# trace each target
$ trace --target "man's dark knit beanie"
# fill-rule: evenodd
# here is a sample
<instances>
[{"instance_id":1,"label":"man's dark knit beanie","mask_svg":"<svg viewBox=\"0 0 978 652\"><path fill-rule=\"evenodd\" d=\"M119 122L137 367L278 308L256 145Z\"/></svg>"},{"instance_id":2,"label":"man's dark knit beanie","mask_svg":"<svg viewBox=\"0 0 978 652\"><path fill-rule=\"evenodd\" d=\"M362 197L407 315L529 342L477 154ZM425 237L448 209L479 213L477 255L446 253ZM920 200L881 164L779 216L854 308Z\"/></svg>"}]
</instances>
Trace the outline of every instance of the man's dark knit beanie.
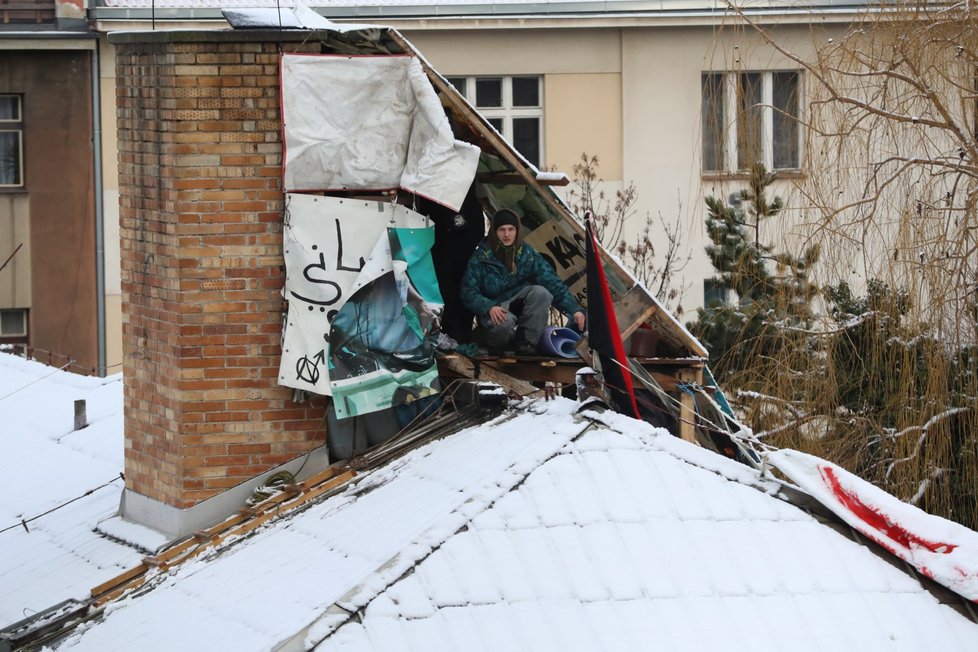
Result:
<instances>
[{"instance_id":1,"label":"man's dark knit beanie","mask_svg":"<svg viewBox=\"0 0 978 652\"><path fill-rule=\"evenodd\" d=\"M514 226L518 231L520 228L520 222L516 213L509 209L501 209L494 214L492 222L493 231L505 225L509 225Z\"/></svg>"}]
</instances>

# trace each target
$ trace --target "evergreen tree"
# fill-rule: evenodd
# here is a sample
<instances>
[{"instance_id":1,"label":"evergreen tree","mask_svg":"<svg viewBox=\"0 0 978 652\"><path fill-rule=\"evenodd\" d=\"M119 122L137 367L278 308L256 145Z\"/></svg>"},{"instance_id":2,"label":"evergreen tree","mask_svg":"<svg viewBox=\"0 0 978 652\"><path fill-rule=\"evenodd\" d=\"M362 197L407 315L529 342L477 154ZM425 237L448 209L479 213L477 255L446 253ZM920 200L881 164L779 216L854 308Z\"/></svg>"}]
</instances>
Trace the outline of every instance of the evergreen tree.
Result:
<instances>
[{"instance_id":1,"label":"evergreen tree","mask_svg":"<svg viewBox=\"0 0 978 652\"><path fill-rule=\"evenodd\" d=\"M768 199L767 190L777 177L758 163L751 170L748 185L740 194L742 210L727 205L720 199L710 196L705 199L707 210L706 225L711 244L706 247L706 252L717 272L712 281L736 294L737 303L709 305L698 310L697 320L687 325L709 350L714 370L721 381L747 373L744 384L750 386L749 376L762 368L759 361L771 359L772 354L800 337L792 329L807 327L812 317L811 302L818 290L808 279L809 270L818 258L818 247L811 247L798 257L788 252L775 252L773 247L759 242L762 222L778 216L784 207L781 198Z\"/></svg>"}]
</instances>

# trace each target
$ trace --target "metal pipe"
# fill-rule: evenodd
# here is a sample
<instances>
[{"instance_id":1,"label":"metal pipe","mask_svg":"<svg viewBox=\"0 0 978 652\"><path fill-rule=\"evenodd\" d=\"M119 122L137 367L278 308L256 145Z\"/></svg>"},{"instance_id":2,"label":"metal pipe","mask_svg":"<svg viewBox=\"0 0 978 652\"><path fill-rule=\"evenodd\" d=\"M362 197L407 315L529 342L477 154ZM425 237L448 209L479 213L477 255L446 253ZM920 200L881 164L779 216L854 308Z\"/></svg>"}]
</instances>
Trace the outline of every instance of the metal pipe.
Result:
<instances>
[{"instance_id":1,"label":"metal pipe","mask_svg":"<svg viewBox=\"0 0 978 652\"><path fill-rule=\"evenodd\" d=\"M96 250L96 301L97 323L98 376L104 377L107 371L106 314L105 292L106 288L105 273L103 176L102 167L102 143L100 81L100 40L96 40L95 47L92 51L92 102L94 193L95 228Z\"/></svg>"}]
</instances>

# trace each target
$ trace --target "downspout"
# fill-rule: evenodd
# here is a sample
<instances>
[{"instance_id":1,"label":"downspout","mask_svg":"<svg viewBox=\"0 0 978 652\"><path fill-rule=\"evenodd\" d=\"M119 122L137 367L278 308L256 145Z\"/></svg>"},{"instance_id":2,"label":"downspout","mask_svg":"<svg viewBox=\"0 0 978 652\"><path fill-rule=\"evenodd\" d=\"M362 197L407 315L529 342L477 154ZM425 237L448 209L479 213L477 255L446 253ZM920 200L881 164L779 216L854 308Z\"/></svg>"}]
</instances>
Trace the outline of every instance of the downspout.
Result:
<instances>
[{"instance_id":1,"label":"downspout","mask_svg":"<svg viewBox=\"0 0 978 652\"><path fill-rule=\"evenodd\" d=\"M95 47L92 53L92 87L94 196L96 255L96 300L97 322L98 374L102 378L107 373L105 285L104 218L102 157L102 144L100 82L100 40L96 39Z\"/></svg>"}]
</instances>

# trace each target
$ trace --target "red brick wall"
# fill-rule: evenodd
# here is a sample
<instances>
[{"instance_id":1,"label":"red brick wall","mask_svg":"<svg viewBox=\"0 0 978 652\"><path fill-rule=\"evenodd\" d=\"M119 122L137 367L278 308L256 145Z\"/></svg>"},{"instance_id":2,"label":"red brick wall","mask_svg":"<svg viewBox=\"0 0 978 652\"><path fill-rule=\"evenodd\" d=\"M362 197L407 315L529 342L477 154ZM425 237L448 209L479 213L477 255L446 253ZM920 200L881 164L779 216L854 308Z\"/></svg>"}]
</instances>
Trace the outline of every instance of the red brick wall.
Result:
<instances>
[{"instance_id":1,"label":"red brick wall","mask_svg":"<svg viewBox=\"0 0 978 652\"><path fill-rule=\"evenodd\" d=\"M125 401L126 480L128 489L178 508L186 508L324 443L323 407L320 402L297 404L291 400L291 390L277 385L283 283L281 157L277 44L269 42L232 42L211 38L197 42L128 42L117 45L117 99L119 135Z\"/></svg>"}]
</instances>

